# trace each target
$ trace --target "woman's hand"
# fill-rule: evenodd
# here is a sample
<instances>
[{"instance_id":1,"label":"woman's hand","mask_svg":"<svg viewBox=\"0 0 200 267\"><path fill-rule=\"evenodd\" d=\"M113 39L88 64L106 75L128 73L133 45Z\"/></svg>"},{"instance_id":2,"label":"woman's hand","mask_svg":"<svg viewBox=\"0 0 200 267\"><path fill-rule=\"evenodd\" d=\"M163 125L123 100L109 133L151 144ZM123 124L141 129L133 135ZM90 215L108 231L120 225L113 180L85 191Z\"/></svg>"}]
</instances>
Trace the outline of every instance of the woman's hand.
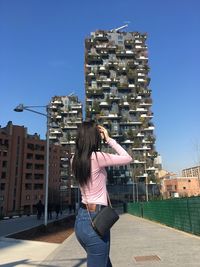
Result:
<instances>
[{"instance_id":1,"label":"woman's hand","mask_svg":"<svg viewBox=\"0 0 200 267\"><path fill-rule=\"evenodd\" d=\"M99 125L97 126L101 135L102 140L105 140L107 142L109 138L109 137L107 129L102 126Z\"/></svg>"}]
</instances>

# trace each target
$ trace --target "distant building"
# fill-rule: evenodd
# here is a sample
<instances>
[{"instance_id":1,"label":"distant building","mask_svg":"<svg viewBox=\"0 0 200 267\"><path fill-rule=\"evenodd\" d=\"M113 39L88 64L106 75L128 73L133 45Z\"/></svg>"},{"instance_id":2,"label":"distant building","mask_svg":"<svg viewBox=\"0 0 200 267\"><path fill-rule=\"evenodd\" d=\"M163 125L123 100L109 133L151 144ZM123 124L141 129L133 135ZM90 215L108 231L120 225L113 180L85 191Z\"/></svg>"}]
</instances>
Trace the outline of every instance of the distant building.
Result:
<instances>
[{"instance_id":1,"label":"distant building","mask_svg":"<svg viewBox=\"0 0 200 267\"><path fill-rule=\"evenodd\" d=\"M49 139L52 144L60 145L62 149L62 155L60 159L60 183L61 181L60 188L61 197L64 203L68 204L75 201L76 197L74 191L70 189L76 186L71 174L70 159L74 153L75 149L75 141L77 130L83 119L82 108L82 103L79 101L77 95L72 94L68 96L53 96L49 105L51 121L50 126L50 134Z\"/></svg>"},{"instance_id":2,"label":"distant building","mask_svg":"<svg viewBox=\"0 0 200 267\"><path fill-rule=\"evenodd\" d=\"M196 196L200 195L200 188L199 179L196 177L175 177L177 178L163 179L161 188L161 192L164 198L179 197L185 197Z\"/></svg>"},{"instance_id":3,"label":"distant building","mask_svg":"<svg viewBox=\"0 0 200 267\"><path fill-rule=\"evenodd\" d=\"M121 32L117 30L108 31L100 30L91 33L91 36L85 40L85 83L86 105L86 118L94 119L108 129L112 137L118 141L134 158L133 162L128 166L124 166L109 168L108 175L108 184L113 185L126 184L130 179L140 183L145 183L155 179L155 172L154 159L157 155L154 145L155 141L154 130L154 125L152 121L153 115L151 108L152 104L151 91L149 87L150 80L149 75L148 54L148 50L146 42L148 36L144 33L134 32Z\"/></svg>"},{"instance_id":4,"label":"distant building","mask_svg":"<svg viewBox=\"0 0 200 267\"><path fill-rule=\"evenodd\" d=\"M198 177L200 181L200 166L197 166L188 168L182 170L182 176L187 177Z\"/></svg>"},{"instance_id":5,"label":"distant building","mask_svg":"<svg viewBox=\"0 0 200 267\"><path fill-rule=\"evenodd\" d=\"M45 186L46 140L41 140L38 134L31 135L27 133L27 129L23 126L12 125L12 122L8 122L7 126L0 129L0 215L9 216L15 214L30 214L34 212L36 203L41 199L44 204ZM54 192L54 197L59 194L60 178L60 155L61 151L59 146L51 145L50 148L49 177L49 191Z\"/></svg>"}]
</instances>

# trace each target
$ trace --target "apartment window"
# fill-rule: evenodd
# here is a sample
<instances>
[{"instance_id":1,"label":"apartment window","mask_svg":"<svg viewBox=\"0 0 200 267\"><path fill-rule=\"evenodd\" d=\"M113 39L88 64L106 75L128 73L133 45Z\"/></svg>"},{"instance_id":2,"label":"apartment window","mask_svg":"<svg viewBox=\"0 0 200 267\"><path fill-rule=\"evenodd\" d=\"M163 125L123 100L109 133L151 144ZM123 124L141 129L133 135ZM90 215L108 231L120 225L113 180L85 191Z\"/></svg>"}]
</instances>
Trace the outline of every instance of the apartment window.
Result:
<instances>
[{"instance_id":1,"label":"apartment window","mask_svg":"<svg viewBox=\"0 0 200 267\"><path fill-rule=\"evenodd\" d=\"M36 154L35 157L36 160L44 160L44 155L42 155Z\"/></svg>"},{"instance_id":2,"label":"apartment window","mask_svg":"<svg viewBox=\"0 0 200 267\"><path fill-rule=\"evenodd\" d=\"M28 149L33 150L34 150L34 144L28 143L27 146Z\"/></svg>"},{"instance_id":3,"label":"apartment window","mask_svg":"<svg viewBox=\"0 0 200 267\"><path fill-rule=\"evenodd\" d=\"M26 173L26 177L25 175L26 179L32 179L32 174L30 173Z\"/></svg>"},{"instance_id":4,"label":"apartment window","mask_svg":"<svg viewBox=\"0 0 200 267\"><path fill-rule=\"evenodd\" d=\"M44 169L44 165L42 164L35 164L35 169L38 170L43 170Z\"/></svg>"},{"instance_id":5,"label":"apartment window","mask_svg":"<svg viewBox=\"0 0 200 267\"><path fill-rule=\"evenodd\" d=\"M33 159L33 154L31 153L27 153L27 159Z\"/></svg>"},{"instance_id":6,"label":"apartment window","mask_svg":"<svg viewBox=\"0 0 200 267\"><path fill-rule=\"evenodd\" d=\"M7 156L7 151L3 151L3 156Z\"/></svg>"},{"instance_id":7,"label":"apartment window","mask_svg":"<svg viewBox=\"0 0 200 267\"><path fill-rule=\"evenodd\" d=\"M4 142L4 144L8 149L9 145L7 138Z\"/></svg>"},{"instance_id":8,"label":"apartment window","mask_svg":"<svg viewBox=\"0 0 200 267\"><path fill-rule=\"evenodd\" d=\"M32 190L32 184L28 183L26 183L25 186L25 190Z\"/></svg>"},{"instance_id":9,"label":"apartment window","mask_svg":"<svg viewBox=\"0 0 200 267\"><path fill-rule=\"evenodd\" d=\"M1 177L3 179L7 178L6 177L6 172L2 172Z\"/></svg>"},{"instance_id":10,"label":"apartment window","mask_svg":"<svg viewBox=\"0 0 200 267\"><path fill-rule=\"evenodd\" d=\"M40 180L44 179L44 175L42 174L35 174L34 177L34 179Z\"/></svg>"},{"instance_id":11,"label":"apartment window","mask_svg":"<svg viewBox=\"0 0 200 267\"><path fill-rule=\"evenodd\" d=\"M43 184L34 184L34 190L43 189Z\"/></svg>"},{"instance_id":12,"label":"apartment window","mask_svg":"<svg viewBox=\"0 0 200 267\"><path fill-rule=\"evenodd\" d=\"M7 161L3 161L2 163L2 167L5 168L7 167L7 163L9 163Z\"/></svg>"},{"instance_id":13,"label":"apartment window","mask_svg":"<svg viewBox=\"0 0 200 267\"><path fill-rule=\"evenodd\" d=\"M26 165L26 169L32 169L33 168L33 164L31 163L27 163Z\"/></svg>"},{"instance_id":14,"label":"apartment window","mask_svg":"<svg viewBox=\"0 0 200 267\"><path fill-rule=\"evenodd\" d=\"M0 187L1 191L4 191L5 189L5 183L1 183Z\"/></svg>"},{"instance_id":15,"label":"apartment window","mask_svg":"<svg viewBox=\"0 0 200 267\"><path fill-rule=\"evenodd\" d=\"M36 144L35 146L35 150L40 151L44 151L44 146L43 146Z\"/></svg>"}]
</instances>

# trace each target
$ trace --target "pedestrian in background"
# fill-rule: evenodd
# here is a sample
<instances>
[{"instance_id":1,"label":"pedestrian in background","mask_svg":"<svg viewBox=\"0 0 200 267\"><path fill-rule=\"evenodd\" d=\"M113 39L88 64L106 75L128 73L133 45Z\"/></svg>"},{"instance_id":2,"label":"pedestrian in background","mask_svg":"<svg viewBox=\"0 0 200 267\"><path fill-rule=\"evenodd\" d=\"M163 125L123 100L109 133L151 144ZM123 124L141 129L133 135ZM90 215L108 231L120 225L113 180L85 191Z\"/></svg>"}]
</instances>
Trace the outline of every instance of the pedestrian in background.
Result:
<instances>
[{"instance_id":1,"label":"pedestrian in background","mask_svg":"<svg viewBox=\"0 0 200 267\"><path fill-rule=\"evenodd\" d=\"M108 205L106 184L107 174L105 167L119 165L129 164L132 160L131 156L113 139L109 137L108 132L105 128L92 122L83 122L80 126L77 133L75 154L72 160L72 170L80 187L82 201L75 221L75 233L78 240L81 245L87 253L87 267L112 267L112 265L109 257L110 245L110 231L102 238L96 233L91 224L91 220L90 216L93 218L97 213L101 209ZM102 140L107 143L109 147L113 148L118 153L116 154L104 153L100 151ZM91 213L89 217L88 211Z\"/></svg>"},{"instance_id":2,"label":"pedestrian in background","mask_svg":"<svg viewBox=\"0 0 200 267\"><path fill-rule=\"evenodd\" d=\"M44 206L45 205L43 205L41 200L40 199L36 205L37 213L37 219L40 220L43 212Z\"/></svg>"},{"instance_id":3,"label":"pedestrian in background","mask_svg":"<svg viewBox=\"0 0 200 267\"><path fill-rule=\"evenodd\" d=\"M59 215L60 209L60 204L58 202L55 206L56 218L57 220Z\"/></svg>"}]
</instances>

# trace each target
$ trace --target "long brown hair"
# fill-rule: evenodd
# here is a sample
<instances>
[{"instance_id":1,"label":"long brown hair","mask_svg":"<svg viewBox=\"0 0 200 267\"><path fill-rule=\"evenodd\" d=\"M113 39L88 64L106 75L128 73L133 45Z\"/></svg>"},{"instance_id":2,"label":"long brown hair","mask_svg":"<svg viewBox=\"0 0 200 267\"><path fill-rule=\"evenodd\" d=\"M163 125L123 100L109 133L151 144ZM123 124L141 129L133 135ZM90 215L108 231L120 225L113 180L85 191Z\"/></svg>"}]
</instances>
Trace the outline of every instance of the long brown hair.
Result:
<instances>
[{"instance_id":1,"label":"long brown hair","mask_svg":"<svg viewBox=\"0 0 200 267\"><path fill-rule=\"evenodd\" d=\"M101 136L96 123L93 121L85 121L79 126L76 139L76 146L72 164L72 171L75 176L76 179L80 185L81 186L87 185L91 175L91 156L92 152L96 152L101 149Z\"/></svg>"}]
</instances>

